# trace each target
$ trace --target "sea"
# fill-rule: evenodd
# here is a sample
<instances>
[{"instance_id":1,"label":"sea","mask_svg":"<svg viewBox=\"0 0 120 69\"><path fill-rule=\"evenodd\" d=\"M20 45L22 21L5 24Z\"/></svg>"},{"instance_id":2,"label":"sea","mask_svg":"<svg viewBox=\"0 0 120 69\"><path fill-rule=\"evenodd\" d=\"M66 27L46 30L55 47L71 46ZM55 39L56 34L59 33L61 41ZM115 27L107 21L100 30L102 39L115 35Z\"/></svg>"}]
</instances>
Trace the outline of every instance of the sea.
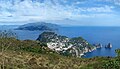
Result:
<instances>
[{"instance_id":1,"label":"sea","mask_svg":"<svg viewBox=\"0 0 120 69\"><path fill-rule=\"evenodd\" d=\"M103 57L107 56L114 57L116 56L115 51L116 49L120 48L120 27L108 27L102 26L104 27L100 26L79 26L75 27L76 26L72 27L60 27L58 31L55 32L61 35L66 36L71 38L76 37L82 37L90 43L93 44L97 44L99 43L103 45L103 47L93 51L85 54L83 57L85 58L89 58L97 56L101 56ZM29 39L30 40L36 40L38 37L43 31L32 31L18 30L14 30L14 28L18 27L16 26L0 26L0 30L11 30L17 34L18 38L18 39L23 40ZM113 47L111 49L109 48L105 48L105 45L109 44L107 43L111 43Z\"/></svg>"}]
</instances>

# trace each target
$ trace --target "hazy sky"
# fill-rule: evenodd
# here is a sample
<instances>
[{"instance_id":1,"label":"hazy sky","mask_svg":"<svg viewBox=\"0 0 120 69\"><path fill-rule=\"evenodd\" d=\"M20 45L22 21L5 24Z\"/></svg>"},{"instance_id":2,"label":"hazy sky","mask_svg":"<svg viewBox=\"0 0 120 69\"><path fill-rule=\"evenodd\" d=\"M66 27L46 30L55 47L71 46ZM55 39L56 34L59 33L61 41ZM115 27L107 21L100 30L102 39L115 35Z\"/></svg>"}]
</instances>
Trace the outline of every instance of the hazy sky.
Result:
<instances>
[{"instance_id":1,"label":"hazy sky","mask_svg":"<svg viewBox=\"0 0 120 69\"><path fill-rule=\"evenodd\" d=\"M120 26L120 0L0 0L0 23L3 24L18 24L32 22L37 22L42 21L55 23L65 25L70 25L93 26Z\"/></svg>"}]
</instances>

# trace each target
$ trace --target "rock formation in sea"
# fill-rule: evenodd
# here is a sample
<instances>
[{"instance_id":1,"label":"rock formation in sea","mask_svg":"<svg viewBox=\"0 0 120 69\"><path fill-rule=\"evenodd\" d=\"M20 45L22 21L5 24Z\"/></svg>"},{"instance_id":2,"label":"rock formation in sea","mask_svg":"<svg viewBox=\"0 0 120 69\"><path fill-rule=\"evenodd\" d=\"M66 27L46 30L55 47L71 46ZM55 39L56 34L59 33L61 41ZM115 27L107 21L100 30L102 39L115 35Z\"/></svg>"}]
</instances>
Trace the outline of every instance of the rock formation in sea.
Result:
<instances>
[{"instance_id":1,"label":"rock formation in sea","mask_svg":"<svg viewBox=\"0 0 120 69\"><path fill-rule=\"evenodd\" d=\"M104 47L107 48L112 48L112 44L110 43L109 42L107 46Z\"/></svg>"},{"instance_id":2,"label":"rock formation in sea","mask_svg":"<svg viewBox=\"0 0 120 69\"><path fill-rule=\"evenodd\" d=\"M102 48L102 44L98 43L99 44L93 44L93 46L95 46L97 48Z\"/></svg>"}]
</instances>

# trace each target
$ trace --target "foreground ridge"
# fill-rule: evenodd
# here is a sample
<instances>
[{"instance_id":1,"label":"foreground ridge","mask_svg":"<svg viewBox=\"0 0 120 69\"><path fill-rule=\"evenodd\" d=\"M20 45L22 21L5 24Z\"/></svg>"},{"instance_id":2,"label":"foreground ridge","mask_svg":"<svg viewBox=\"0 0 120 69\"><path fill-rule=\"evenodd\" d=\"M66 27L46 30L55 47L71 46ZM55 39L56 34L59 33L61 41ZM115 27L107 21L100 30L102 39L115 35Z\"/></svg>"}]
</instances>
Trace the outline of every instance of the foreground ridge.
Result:
<instances>
[{"instance_id":1,"label":"foreground ridge","mask_svg":"<svg viewBox=\"0 0 120 69\"><path fill-rule=\"evenodd\" d=\"M115 51L118 53L118 57L113 58L111 57L98 57L88 58L90 59L86 58L79 58L67 56L64 56L60 55L53 51L48 48L44 43L37 41L26 40L22 41L15 39L11 38L7 39L9 38L2 39L4 38L0 39L0 57L1 55L0 60L0 68L3 69L119 69L120 67L120 60L119 55L120 50L119 49Z\"/></svg>"},{"instance_id":2,"label":"foreground ridge","mask_svg":"<svg viewBox=\"0 0 120 69\"><path fill-rule=\"evenodd\" d=\"M7 31L3 31L5 32L0 32L3 36L0 36L0 69L120 69L120 49L115 50L116 54L117 52L117 57L111 58L113 57L101 57L85 58L80 58L69 56L64 56L57 53L59 52L54 51L49 48L48 47L46 43L40 41L26 40L19 40L15 38L14 38L13 34L7 33ZM7 34L8 35L3 35L3 34Z\"/></svg>"}]
</instances>

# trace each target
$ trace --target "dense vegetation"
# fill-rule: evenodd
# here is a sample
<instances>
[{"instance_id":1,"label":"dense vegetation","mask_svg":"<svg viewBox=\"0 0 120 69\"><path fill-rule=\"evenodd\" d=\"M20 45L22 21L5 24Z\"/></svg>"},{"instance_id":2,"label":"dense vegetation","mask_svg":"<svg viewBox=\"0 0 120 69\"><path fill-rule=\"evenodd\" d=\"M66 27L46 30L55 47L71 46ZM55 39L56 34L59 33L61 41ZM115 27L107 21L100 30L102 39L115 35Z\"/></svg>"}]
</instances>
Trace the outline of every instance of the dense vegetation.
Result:
<instances>
[{"instance_id":1,"label":"dense vegetation","mask_svg":"<svg viewBox=\"0 0 120 69\"><path fill-rule=\"evenodd\" d=\"M52 51L48 48L47 48L46 44L43 43L38 41L26 40L22 41L15 38L14 37L16 36L13 36L14 34L7 33L6 31L0 33L1 35L5 35L3 36L5 37L1 36L0 41L0 69L120 69L120 49L118 49L114 52L116 52L118 56L113 58L111 57L101 57L85 58L79 58L67 56L63 56L56 53Z\"/></svg>"}]
</instances>

